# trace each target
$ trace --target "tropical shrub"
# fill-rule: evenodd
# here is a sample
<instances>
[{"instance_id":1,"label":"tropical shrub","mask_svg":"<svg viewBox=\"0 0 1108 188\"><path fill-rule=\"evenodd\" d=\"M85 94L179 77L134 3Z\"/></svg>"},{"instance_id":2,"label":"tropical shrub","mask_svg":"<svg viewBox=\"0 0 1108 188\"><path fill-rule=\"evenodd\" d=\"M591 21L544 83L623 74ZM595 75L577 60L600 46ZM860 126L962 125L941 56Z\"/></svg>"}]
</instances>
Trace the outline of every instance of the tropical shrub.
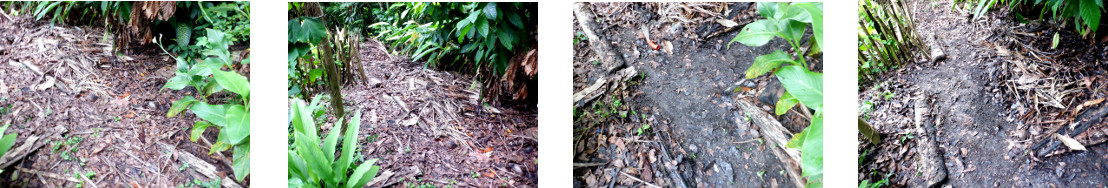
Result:
<instances>
[{"instance_id":1,"label":"tropical shrub","mask_svg":"<svg viewBox=\"0 0 1108 188\"><path fill-rule=\"evenodd\" d=\"M442 67L463 72L473 72L477 74L477 79L485 85L486 94L496 94L495 87L502 79L509 80L514 78L504 78L509 68L513 57L532 49L536 41L535 36L537 21L537 3L478 2L474 3L446 2L404 2L389 4L387 8L377 7L371 9L377 22L368 26L370 34L392 48L396 53L410 56L412 60L425 62L424 67ZM528 75L533 79L538 75Z\"/></svg>"},{"instance_id":2,"label":"tropical shrub","mask_svg":"<svg viewBox=\"0 0 1108 188\"><path fill-rule=\"evenodd\" d=\"M190 96L186 96L173 102L170 109L167 113L167 117L174 117L187 109L202 120L195 123L191 131L190 141L196 142L208 127L216 127L220 131L217 140L211 147L209 153L220 152L233 148L233 167L236 179L240 181L248 175L250 162L249 154L250 150L249 138L250 132L250 90L248 78L233 71L223 71L224 67L232 68L236 65L228 49L232 37L214 29L206 29L207 34L202 38L204 42L198 42L197 46L206 49L200 53L206 56L202 59L188 59L180 56L174 57L177 63L176 75L169 79L162 89L180 90L192 86L203 96L199 99ZM208 98L215 93L225 93L236 97L219 105ZM245 64L249 62L249 57L237 63Z\"/></svg>"},{"instance_id":3,"label":"tropical shrub","mask_svg":"<svg viewBox=\"0 0 1108 188\"><path fill-rule=\"evenodd\" d=\"M355 159L358 143L358 138L357 134L360 127L360 111L356 112L348 123L344 134L342 125L344 122L341 118L322 141L322 148L320 137L316 134L317 129L315 121L316 114L319 110L317 104L307 105L301 99L293 99L290 110L294 141L288 152L288 187L362 187L376 176L380 167L373 164L379 159L369 159L352 169L354 163L361 159ZM336 149L342 143L340 153L336 154Z\"/></svg>"},{"instance_id":4,"label":"tropical shrub","mask_svg":"<svg viewBox=\"0 0 1108 188\"><path fill-rule=\"evenodd\" d=\"M822 135L823 105L822 74L808 70L804 55L800 50L803 35L810 23L813 30L812 45L817 46L822 43L822 3L783 3L759 2L757 6L759 12L765 19L758 20L745 26L731 42L739 42L748 46L762 46L775 37L780 37L786 40L793 48L792 54L779 50L769 54L759 56L754 59L754 63L746 73L746 78L754 78L772 71L785 88L785 92L776 104L775 113L779 115L784 113L799 103L814 110L810 125L790 140L786 147L801 149L802 154L801 169L804 176L808 178L808 187L822 187ZM799 58L794 60L794 55Z\"/></svg>"}]
</instances>

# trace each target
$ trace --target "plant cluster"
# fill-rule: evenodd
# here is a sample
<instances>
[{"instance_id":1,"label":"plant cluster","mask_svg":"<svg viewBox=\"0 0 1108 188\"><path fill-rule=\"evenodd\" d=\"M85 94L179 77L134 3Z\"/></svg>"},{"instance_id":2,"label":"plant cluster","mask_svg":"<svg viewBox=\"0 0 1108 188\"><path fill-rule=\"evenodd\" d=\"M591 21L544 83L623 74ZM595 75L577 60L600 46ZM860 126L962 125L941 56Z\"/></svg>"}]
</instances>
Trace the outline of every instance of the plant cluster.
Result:
<instances>
[{"instance_id":1,"label":"plant cluster","mask_svg":"<svg viewBox=\"0 0 1108 188\"><path fill-rule=\"evenodd\" d=\"M180 90L192 86L202 97L198 99L191 96L186 96L173 102L166 117L174 117L187 109L202 120L195 123L191 131L190 141L196 142L208 127L218 127L219 133L216 142L212 145L209 153L220 152L233 148L233 167L236 179L240 181L249 174L250 130L250 84L248 78L236 72L222 70L226 67L230 68L238 65L249 63L249 56L240 62L234 62L228 49L231 42L231 36L215 29L206 29L207 34L202 42L197 42L197 46L204 49L200 54L204 55L202 59L194 59L178 56L173 58L177 61L175 76L169 79L162 89ZM223 93L231 98L210 98L213 94Z\"/></svg>"},{"instance_id":2,"label":"plant cluster","mask_svg":"<svg viewBox=\"0 0 1108 188\"><path fill-rule=\"evenodd\" d=\"M203 49L190 45L195 38L199 42L203 42L198 39L206 34L205 29L210 28L222 31L231 35L231 43L249 41L250 25L249 17L250 5L249 1L231 2L179 2L172 5L172 17L165 20L154 19L147 23L132 23L132 15L138 15L136 8L135 2L115 1L89 1L85 2L61 1L37 1L35 2L5 2L5 6L17 13L14 9L18 9L29 14L37 19L49 18L52 24L59 22L82 23L86 22L90 25L97 24L97 20L102 20L104 25L111 31L113 26L122 34L128 30L119 28L134 26L129 24L143 24L152 27L170 27L174 30L176 44L165 46L170 51L188 57L198 57Z\"/></svg>"},{"instance_id":3,"label":"plant cluster","mask_svg":"<svg viewBox=\"0 0 1108 188\"><path fill-rule=\"evenodd\" d=\"M1047 18L1052 18L1061 22L1066 22L1071 20L1075 30L1082 36L1089 36L1093 35L1097 32L1101 16L1104 9L1104 5L1102 0L978 0L975 2L972 0L957 0L956 3L962 3L963 8L973 8L974 20L979 18L996 4L1007 4L1013 11L1021 9L1029 9L1039 15L1023 15L1018 12L1013 12L1018 21L1023 21L1029 16L1034 16L1040 19ZM953 6L952 9L957 8L957 6Z\"/></svg>"},{"instance_id":4,"label":"plant cluster","mask_svg":"<svg viewBox=\"0 0 1108 188\"><path fill-rule=\"evenodd\" d=\"M783 85L785 92L777 102L775 113L779 115L784 113L799 103L815 111L809 126L790 140L787 147L800 149L802 153L801 166L803 176L808 177L808 187L822 187L822 163L823 159L822 142L823 136L822 132L823 106L822 74L808 70L804 54L800 51L804 33L810 25L814 31L809 43L813 54L818 53L818 47L822 42L822 3L783 3L759 2L757 6L759 13L765 18L746 25L732 41L741 43L748 46L762 46L775 37L780 37L786 40L792 47L794 53L787 53L779 49L771 54L761 55L754 59L754 63L746 73L746 78L754 78L772 72Z\"/></svg>"},{"instance_id":5,"label":"plant cluster","mask_svg":"<svg viewBox=\"0 0 1108 188\"><path fill-rule=\"evenodd\" d=\"M290 109L290 115L294 141L288 152L288 187L362 187L376 176L380 167L373 164L379 159L369 159L354 168L354 163L362 159L355 159L355 155L358 144L358 131L360 127L360 111L356 112L349 122L344 134L342 125L345 121L340 118L336 124L322 141L318 135L315 120L319 111L318 103L310 105L299 99L293 99ZM341 142L341 153L335 153Z\"/></svg>"},{"instance_id":6,"label":"plant cluster","mask_svg":"<svg viewBox=\"0 0 1108 188\"><path fill-rule=\"evenodd\" d=\"M324 21L319 18L308 16L301 16L289 20L288 41L289 45L288 58L288 91L290 96L309 97L305 94L322 88L330 83L329 74L335 74L344 78L358 78L365 79L364 71L359 63L361 58L358 47L362 40L355 32L350 32L345 28L336 28L333 32L329 32L324 25ZM327 71L327 62L332 64L337 68L335 73ZM334 84L341 84L337 79Z\"/></svg>"}]
</instances>

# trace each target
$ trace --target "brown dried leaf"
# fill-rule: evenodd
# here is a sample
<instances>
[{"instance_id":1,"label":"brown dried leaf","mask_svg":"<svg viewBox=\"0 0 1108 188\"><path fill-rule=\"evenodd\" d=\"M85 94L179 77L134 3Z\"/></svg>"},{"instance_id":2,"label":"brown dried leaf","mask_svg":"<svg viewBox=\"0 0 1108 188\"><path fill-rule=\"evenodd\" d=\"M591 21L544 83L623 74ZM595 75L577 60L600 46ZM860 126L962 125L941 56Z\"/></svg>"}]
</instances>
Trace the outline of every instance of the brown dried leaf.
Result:
<instances>
[{"instance_id":1,"label":"brown dried leaf","mask_svg":"<svg viewBox=\"0 0 1108 188\"><path fill-rule=\"evenodd\" d=\"M1057 139L1063 142L1063 144L1073 150L1086 150L1086 148L1076 140L1067 136L1055 133L1053 136Z\"/></svg>"}]
</instances>

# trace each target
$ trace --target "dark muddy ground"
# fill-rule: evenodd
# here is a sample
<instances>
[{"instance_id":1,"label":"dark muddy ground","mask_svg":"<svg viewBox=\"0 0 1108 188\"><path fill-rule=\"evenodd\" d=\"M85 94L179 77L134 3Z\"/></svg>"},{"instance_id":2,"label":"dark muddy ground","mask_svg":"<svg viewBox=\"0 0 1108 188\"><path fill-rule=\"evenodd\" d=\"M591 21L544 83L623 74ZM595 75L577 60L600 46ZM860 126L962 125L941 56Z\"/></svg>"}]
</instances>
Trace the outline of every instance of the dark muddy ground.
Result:
<instances>
[{"instance_id":1,"label":"dark muddy ground","mask_svg":"<svg viewBox=\"0 0 1108 188\"><path fill-rule=\"evenodd\" d=\"M478 105L478 91L470 86L474 81L474 76L455 72L424 69L422 62L412 62L401 56L390 56L379 42L369 41L361 45L362 61L367 77L378 80L344 85L342 92L348 116L361 111L360 154L368 158L379 158L377 165L381 166L381 174L368 185L375 187L396 186L408 187L419 186L494 187L537 187L538 109L534 104L510 102L500 102L511 106ZM323 130L329 130L334 124L328 123ZM328 121L335 122L333 117Z\"/></svg>"},{"instance_id":2,"label":"dark muddy ground","mask_svg":"<svg viewBox=\"0 0 1108 188\"><path fill-rule=\"evenodd\" d=\"M755 100L732 92L729 88L744 78L744 73L756 56L790 48L785 41L779 38L762 47L750 47L736 43L727 48L727 42L738 34L737 30L716 37L700 40L695 38L723 27L714 22L692 22L679 25L664 21L655 10L659 5L622 3L594 3L589 6L598 16L600 28L596 33L612 44L641 75L630 83L628 88L605 96L587 107L575 109L574 132L574 185L591 187L616 185L623 186L637 186L645 184L633 178L664 187L676 186L669 169L675 169L690 187L791 187L783 163L766 147L774 147L761 140L757 129L740 115L742 111L730 103L734 100ZM597 55L588 46L589 40L575 45L574 70L574 92L578 91L595 81L605 70L597 60ZM726 5L729 10L720 12L726 17L738 17L736 21L743 25L760 17L751 3L731 3ZM651 49L641 36L641 26L647 27L652 40L659 43L668 42L672 44L673 53ZM796 133L808 123L778 118ZM770 84L770 79L764 77L754 80L761 85ZM574 31L582 31L579 26L575 17ZM647 124L651 127L639 133ZM766 86L759 86L754 90L761 90Z\"/></svg>"},{"instance_id":3,"label":"dark muddy ground","mask_svg":"<svg viewBox=\"0 0 1108 188\"><path fill-rule=\"evenodd\" d=\"M208 155L209 142L189 142L189 130L198 119L190 113L169 119L165 114L173 101L189 94L199 98L192 89L158 91L174 73L175 62L154 46L135 47L128 50L136 53L112 57L103 28L75 27L56 25L23 17L1 17L0 24L0 56L0 107L0 122L10 126L6 133L19 133L15 147L31 142L27 138L38 137L42 147L33 151L10 166L5 167L2 175L4 187L74 187L78 186L121 187L174 187L216 180L199 173L194 168L199 165L182 162L183 155L191 155L215 166L220 176L233 177L231 166L231 151ZM213 128L203 137L213 142L217 137ZM88 175L87 180L74 175L78 173ZM225 96L215 95L212 100L219 100ZM239 72L250 69L242 66ZM168 149L160 143L174 148Z\"/></svg>"},{"instance_id":4,"label":"dark muddy ground","mask_svg":"<svg viewBox=\"0 0 1108 188\"><path fill-rule=\"evenodd\" d=\"M1083 121L1076 116L1106 105L1086 102L1106 97L1103 87L1108 84L1105 78L1105 44L1082 39L1072 32L1072 27L1050 27L1041 22L1022 23L1014 22L1007 9L993 10L984 18L974 21L968 11L950 10L951 2L917 1L908 6L915 11L918 36L937 36L937 41L930 41L948 54L948 59L934 63L922 58L901 69L888 73L881 81L862 86L859 98L861 112L883 135L883 144L876 146L859 139L859 179L872 182L887 180L894 188L921 184L915 139L914 122L914 98L917 93L929 93L934 99L931 111L942 120L936 127L939 152L943 157L948 174L946 184L955 187L1104 187L1108 178L1108 149L1099 138L1106 134L1103 122L1094 124L1084 133L1074 137L1087 147L1088 151L1068 151L1064 146L1043 157L1036 157L1030 148L1036 143L1051 136L1053 128ZM1060 31L1065 39L1058 49L1050 49L1050 36Z\"/></svg>"}]
</instances>

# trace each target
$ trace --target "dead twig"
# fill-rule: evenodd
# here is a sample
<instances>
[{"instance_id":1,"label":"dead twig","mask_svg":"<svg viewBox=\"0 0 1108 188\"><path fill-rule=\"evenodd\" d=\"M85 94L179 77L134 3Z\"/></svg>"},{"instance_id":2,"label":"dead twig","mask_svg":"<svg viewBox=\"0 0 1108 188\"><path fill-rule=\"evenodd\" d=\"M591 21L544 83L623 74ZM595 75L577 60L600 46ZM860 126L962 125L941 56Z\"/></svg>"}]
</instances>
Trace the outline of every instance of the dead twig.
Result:
<instances>
[{"instance_id":1,"label":"dead twig","mask_svg":"<svg viewBox=\"0 0 1108 188\"><path fill-rule=\"evenodd\" d=\"M647 185L649 187L660 188L662 187L645 181L630 175L624 172L619 172L623 175L631 179ZM615 181L614 179L613 182Z\"/></svg>"},{"instance_id":2,"label":"dead twig","mask_svg":"<svg viewBox=\"0 0 1108 188\"><path fill-rule=\"evenodd\" d=\"M17 167L18 170L22 172L41 176L48 177L56 179L68 181L76 183L80 183L82 181L75 178L67 176L54 173L41 171L34 169L30 169L21 167Z\"/></svg>"}]
</instances>

